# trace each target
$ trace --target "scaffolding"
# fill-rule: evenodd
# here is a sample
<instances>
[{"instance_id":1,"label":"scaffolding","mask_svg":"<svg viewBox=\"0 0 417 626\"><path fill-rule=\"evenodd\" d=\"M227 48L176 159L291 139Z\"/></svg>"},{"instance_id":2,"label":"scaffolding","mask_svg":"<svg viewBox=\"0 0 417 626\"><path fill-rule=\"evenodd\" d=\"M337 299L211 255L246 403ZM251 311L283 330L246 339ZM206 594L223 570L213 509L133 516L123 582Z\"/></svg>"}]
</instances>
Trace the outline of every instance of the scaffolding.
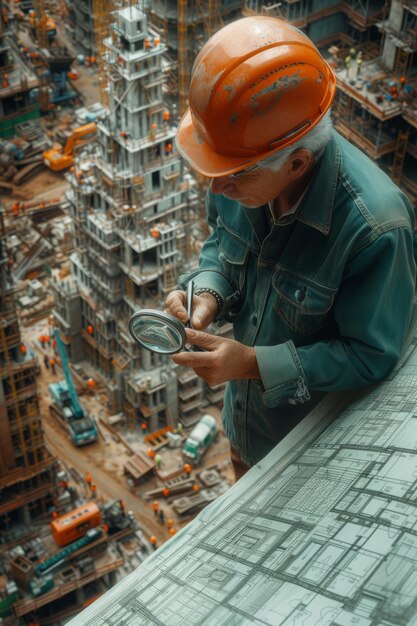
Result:
<instances>
[{"instance_id":1,"label":"scaffolding","mask_svg":"<svg viewBox=\"0 0 417 626\"><path fill-rule=\"evenodd\" d=\"M14 301L15 293L11 273L11 269L5 246L6 231L3 211L0 207L0 284L2 296L0 303L0 433L1 437L0 458L0 488L2 492L2 500L0 508L0 533L2 542L7 543L11 537L13 521L21 520L28 529L32 515L41 512L45 513L55 498L56 490L54 474L55 460L45 447L36 384L36 366L35 357L22 342Z\"/></svg>"},{"instance_id":2,"label":"scaffolding","mask_svg":"<svg viewBox=\"0 0 417 626\"><path fill-rule=\"evenodd\" d=\"M187 107L187 103L189 75L188 68L189 64L188 59L187 32L187 0L178 0L178 84L179 111L180 115L184 113Z\"/></svg>"},{"instance_id":3,"label":"scaffolding","mask_svg":"<svg viewBox=\"0 0 417 626\"><path fill-rule=\"evenodd\" d=\"M111 19L112 12L114 9L114 0L92 0L94 27L94 33L96 50L97 54L98 78L100 97L101 102L107 109L109 105L107 69L106 58L106 49L104 41L109 35L109 26Z\"/></svg>"}]
</instances>

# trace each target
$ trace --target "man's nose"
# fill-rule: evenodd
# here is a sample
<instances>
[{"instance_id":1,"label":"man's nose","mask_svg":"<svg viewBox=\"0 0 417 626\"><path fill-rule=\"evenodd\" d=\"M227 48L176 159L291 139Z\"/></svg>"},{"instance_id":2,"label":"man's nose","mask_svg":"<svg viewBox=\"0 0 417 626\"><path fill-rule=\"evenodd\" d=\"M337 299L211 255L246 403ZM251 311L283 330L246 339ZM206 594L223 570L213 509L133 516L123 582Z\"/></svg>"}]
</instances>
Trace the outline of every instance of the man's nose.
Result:
<instances>
[{"instance_id":1,"label":"man's nose","mask_svg":"<svg viewBox=\"0 0 417 626\"><path fill-rule=\"evenodd\" d=\"M228 185L229 185L233 186L233 182L231 180L229 176L221 176L223 177L219 177L211 179L210 187L212 192L215 194L219 194L223 193L226 189Z\"/></svg>"}]
</instances>

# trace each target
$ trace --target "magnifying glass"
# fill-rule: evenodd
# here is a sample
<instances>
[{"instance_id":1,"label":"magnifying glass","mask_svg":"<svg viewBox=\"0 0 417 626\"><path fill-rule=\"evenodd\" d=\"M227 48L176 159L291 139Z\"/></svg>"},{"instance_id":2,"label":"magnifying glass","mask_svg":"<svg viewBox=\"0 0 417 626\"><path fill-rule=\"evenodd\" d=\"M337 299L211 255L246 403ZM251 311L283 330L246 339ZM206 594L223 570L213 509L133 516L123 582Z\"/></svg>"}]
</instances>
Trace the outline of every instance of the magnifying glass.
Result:
<instances>
[{"instance_id":1,"label":"magnifying glass","mask_svg":"<svg viewBox=\"0 0 417 626\"><path fill-rule=\"evenodd\" d=\"M187 340L185 330L186 326L191 328L191 318L194 282L190 280L187 286L186 296L187 322L185 326L180 320L167 313L150 309L142 309L134 313L130 319L128 325L130 334L137 343L148 350L161 354L174 354L180 351L191 351L185 345Z\"/></svg>"}]
</instances>

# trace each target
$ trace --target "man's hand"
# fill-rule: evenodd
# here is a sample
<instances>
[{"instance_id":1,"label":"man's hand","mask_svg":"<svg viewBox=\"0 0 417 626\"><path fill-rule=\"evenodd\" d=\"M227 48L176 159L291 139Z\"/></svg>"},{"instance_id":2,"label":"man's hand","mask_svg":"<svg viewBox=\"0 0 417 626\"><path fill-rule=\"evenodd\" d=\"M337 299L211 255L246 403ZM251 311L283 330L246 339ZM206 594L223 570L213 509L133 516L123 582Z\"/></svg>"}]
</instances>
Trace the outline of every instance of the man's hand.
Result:
<instances>
[{"instance_id":1,"label":"man's hand","mask_svg":"<svg viewBox=\"0 0 417 626\"><path fill-rule=\"evenodd\" d=\"M173 361L179 365L190 367L194 369L195 373L210 385L215 385L232 380L245 379L259 379L260 375L258 367L254 348L244 345L237 341L186 328L187 338L189 343L203 349L205 351L187 352L181 352L172 356Z\"/></svg>"},{"instance_id":2,"label":"man's hand","mask_svg":"<svg viewBox=\"0 0 417 626\"><path fill-rule=\"evenodd\" d=\"M191 323L193 327L198 330L206 328L214 319L216 315L218 306L215 297L207 293L197 296L195 294L193 298ZM169 293L166 299L165 304L166 312L179 319L183 324L187 324L186 294L184 291L176 290Z\"/></svg>"}]
</instances>

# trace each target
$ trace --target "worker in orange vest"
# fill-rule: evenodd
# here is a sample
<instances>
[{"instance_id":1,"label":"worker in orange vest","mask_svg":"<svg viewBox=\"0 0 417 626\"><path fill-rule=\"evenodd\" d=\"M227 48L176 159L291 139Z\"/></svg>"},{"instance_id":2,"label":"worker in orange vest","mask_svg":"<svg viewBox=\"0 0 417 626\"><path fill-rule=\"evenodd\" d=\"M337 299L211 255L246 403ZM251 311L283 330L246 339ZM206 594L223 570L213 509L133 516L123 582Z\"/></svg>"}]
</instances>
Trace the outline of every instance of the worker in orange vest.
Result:
<instances>
[{"instance_id":1,"label":"worker in orange vest","mask_svg":"<svg viewBox=\"0 0 417 626\"><path fill-rule=\"evenodd\" d=\"M172 526L169 530L169 533L172 537L176 532L175 530Z\"/></svg>"},{"instance_id":2,"label":"worker in orange vest","mask_svg":"<svg viewBox=\"0 0 417 626\"><path fill-rule=\"evenodd\" d=\"M191 474L192 468L190 464L189 463L185 463L187 464L184 464L184 470L187 476L189 476Z\"/></svg>"},{"instance_id":3,"label":"worker in orange vest","mask_svg":"<svg viewBox=\"0 0 417 626\"><path fill-rule=\"evenodd\" d=\"M157 548L157 538L153 535L151 536L150 536L149 540L151 544L152 545L154 550L158 549Z\"/></svg>"},{"instance_id":4,"label":"worker in orange vest","mask_svg":"<svg viewBox=\"0 0 417 626\"><path fill-rule=\"evenodd\" d=\"M155 500L152 505L152 506L155 516L158 516L159 506L159 504L157 500Z\"/></svg>"}]
</instances>

